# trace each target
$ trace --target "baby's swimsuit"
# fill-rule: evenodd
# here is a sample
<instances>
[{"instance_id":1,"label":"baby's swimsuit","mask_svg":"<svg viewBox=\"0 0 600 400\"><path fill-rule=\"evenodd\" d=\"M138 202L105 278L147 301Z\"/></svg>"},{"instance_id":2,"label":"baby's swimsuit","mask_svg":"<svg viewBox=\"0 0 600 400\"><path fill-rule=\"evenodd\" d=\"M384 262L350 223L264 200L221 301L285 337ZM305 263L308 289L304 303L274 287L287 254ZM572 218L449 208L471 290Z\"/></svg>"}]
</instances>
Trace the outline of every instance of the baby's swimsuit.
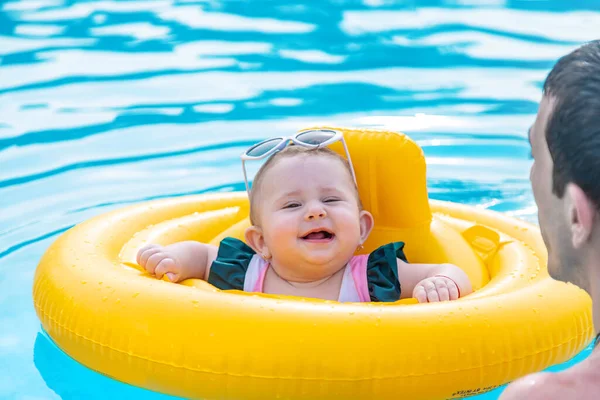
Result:
<instances>
[{"instance_id":1,"label":"baby's swimsuit","mask_svg":"<svg viewBox=\"0 0 600 400\"><path fill-rule=\"evenodd\" d=\"M392 302L400 299L401 291L401 286L398 279L397 258L407 262L406 258L403 252L404 242L394 242L380 247L368 255L353 256L345 267L338 302ZM208 282L219 289L226 290L239 290L262 293L265 277L270 264L257 254L247 245L242 241L232 238L226 238L220 242L217 258L213 263L209 275Z\"/></svg>"}]
</instances>

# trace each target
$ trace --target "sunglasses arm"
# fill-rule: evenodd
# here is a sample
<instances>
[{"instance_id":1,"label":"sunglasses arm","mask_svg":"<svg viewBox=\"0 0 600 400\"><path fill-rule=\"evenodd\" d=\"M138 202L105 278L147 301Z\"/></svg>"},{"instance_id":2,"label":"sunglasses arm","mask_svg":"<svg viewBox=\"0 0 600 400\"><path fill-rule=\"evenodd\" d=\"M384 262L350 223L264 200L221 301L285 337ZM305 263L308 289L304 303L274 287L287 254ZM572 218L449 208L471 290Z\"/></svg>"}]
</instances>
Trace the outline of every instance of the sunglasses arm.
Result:
<instances>
[{"instance_id":1,"label":"sunglasses arm","mask_svg":"<svg viewBox=\"0 0 600 400\"><path fill-rule=\"evenodd\" d=\"M249 197L250 194L250 190L248 181L247 176L245 165L245 161L242 157L242 164L244 179L246 190Z\"/></svg>"},{"instance_id":2,"label":"sunglasses arm","mask_svg":"<svg viewBox=\"0 0 600 400\"><path fill-rule=\"evenodd\" d=\"M342 137L341 141L343 145L346 155L347 160L349 164L352 175L353 178L356 185L357 185L357 181L354 169L350 155L345 141Z\"/></svg>"}]
</instances>

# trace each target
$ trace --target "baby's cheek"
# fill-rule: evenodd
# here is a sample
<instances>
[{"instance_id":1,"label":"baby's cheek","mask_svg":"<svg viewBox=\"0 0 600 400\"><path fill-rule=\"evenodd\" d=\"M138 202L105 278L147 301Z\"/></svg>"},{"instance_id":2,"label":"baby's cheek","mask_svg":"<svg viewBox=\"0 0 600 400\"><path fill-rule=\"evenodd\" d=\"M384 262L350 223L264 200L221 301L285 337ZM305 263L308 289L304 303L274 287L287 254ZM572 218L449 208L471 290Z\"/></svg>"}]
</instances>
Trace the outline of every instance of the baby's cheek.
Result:
<instances>
[{"instance_id":1,"label":"baby's cheek","mask_svg":"<svg viewBox=\"0 0 600 400\"><path fill-rule=\"evenodd\" d=\"M348 235L350 240L360 238L360 221L359 216L354 213L348 212L344 217L344 232Z\"/></svg>"},{"instance_id":2,"label":"baby's cheek","mask_svg":"<svg viewBox=\"0 0 600 400\"><path fill-rule=\"evenodd\" d=\"M272 246L283 246L290 245L286 243L297 240L298 233L292 221L281 221L280 223L274 224L265 232L269 233L268 237L270 242L272 242Z\"/></svg>"}]
</instances>

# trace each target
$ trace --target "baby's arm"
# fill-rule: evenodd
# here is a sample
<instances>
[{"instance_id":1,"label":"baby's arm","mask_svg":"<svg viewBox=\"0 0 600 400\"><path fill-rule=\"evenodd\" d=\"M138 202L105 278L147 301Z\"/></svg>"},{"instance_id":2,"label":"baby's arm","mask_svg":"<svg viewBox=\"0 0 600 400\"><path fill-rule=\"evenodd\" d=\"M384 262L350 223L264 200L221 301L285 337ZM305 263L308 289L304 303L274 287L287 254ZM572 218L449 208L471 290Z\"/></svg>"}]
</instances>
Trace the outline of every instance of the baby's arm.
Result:
<instances>
[{"instance_id":1,"label":"baby's arm","mask_svg":"<svg viewBox=\"0 0 600 400\"><path fill-rule=\"evenodd\" d=\"M431 302L449 300L455 300L472 292L471 284L466 273L456 266L451 264L409 264L397 258L398 277L401 284L401 298L407 298L414 297L420 302Z\"/></svg>"},{"instance_id":2,"label":"baby's arm","mask_svg":"<svg viewBox=\"0 0 600 400\"><path fill-rule=\"evenodd\" d=\"M187 279L193 278L207 280L211 266L217 255L218 247L194 241L184 241L165 246L153 244L148 245L139 250L137 256L137 263L148 272L154 275L160 280L165 274L171 282L178 282Z\"/></svg>"}]
</instances>

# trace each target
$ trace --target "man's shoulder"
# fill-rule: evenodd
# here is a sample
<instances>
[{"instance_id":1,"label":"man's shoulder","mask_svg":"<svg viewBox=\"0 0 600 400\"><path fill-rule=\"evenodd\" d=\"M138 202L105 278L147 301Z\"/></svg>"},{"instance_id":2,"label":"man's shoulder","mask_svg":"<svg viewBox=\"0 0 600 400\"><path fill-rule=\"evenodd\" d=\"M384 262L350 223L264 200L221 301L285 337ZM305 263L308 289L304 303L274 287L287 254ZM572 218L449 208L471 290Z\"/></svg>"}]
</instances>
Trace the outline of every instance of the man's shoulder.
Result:
<instances>
[{"instance_id":1,"label":"man's shoulder","mask_svg":"<svg viewBox=\"0 0 600 400\"><path fill-rule=\"evenodd\" d=\"M556 391L561 389L561 384L556 381L557 374L543 373L536 373L522 378L510 384L502 394L499 400L521 400L525 399L530 400L543 400L557 398L552 396L557 395Z\"/></svg>"},{"instance_id":2,"label":"man's shoulder","mask_svg":"<svg viewBox=\"0 0 600 400\"><path fill-rule=\"evenodd\" d=\"M500 400L553 400L564 399L593 400L600 399L600 364L600 357L593 357L567 370L557 373L539 373L527 376L509 385L500 398Z\"/></svg>"}]
</instances>

